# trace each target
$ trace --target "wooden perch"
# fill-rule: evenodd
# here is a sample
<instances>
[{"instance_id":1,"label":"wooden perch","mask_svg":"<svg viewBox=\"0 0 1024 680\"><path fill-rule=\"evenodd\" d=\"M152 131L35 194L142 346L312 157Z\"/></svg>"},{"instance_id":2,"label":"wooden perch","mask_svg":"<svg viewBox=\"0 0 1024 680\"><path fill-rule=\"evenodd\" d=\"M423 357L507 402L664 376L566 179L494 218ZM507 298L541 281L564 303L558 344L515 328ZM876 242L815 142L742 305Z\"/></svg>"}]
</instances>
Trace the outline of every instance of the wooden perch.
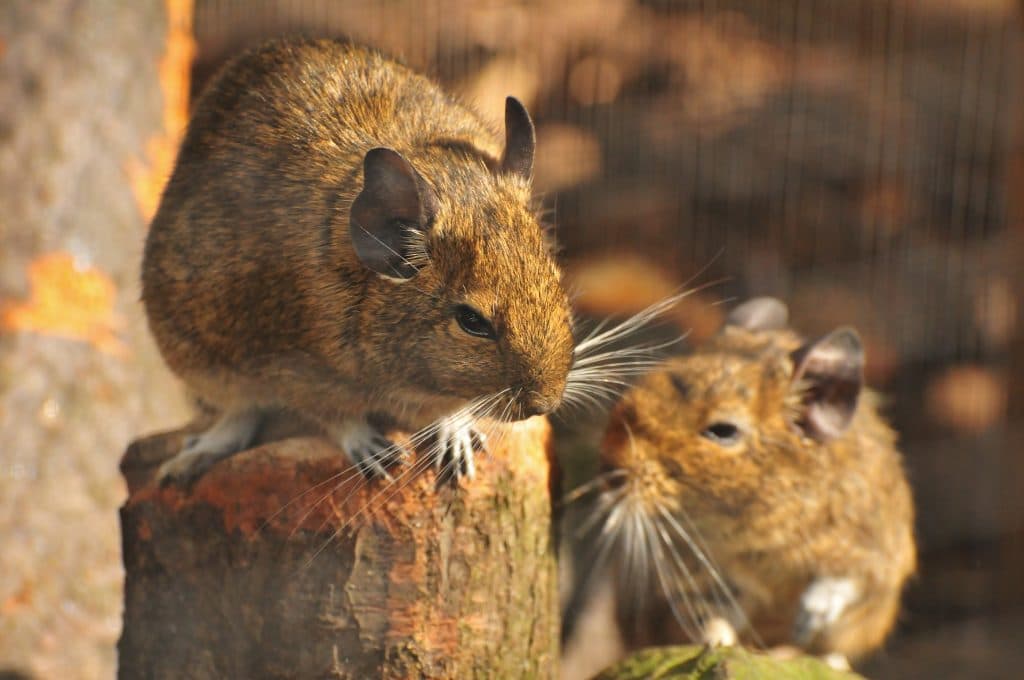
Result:
<instances>
[{"instance_id":1,"label":"wooden perch","mask_svg":"<svg viewBox=\"0 0 1024 680\"><path fill-rule=\"evenodd\" d=\"M636 652L619 663L597 675L593 680L698 680L712 678L716 680L749 680L759 678L770 678L776 680L865 680L851 671L836 670L820 659L799 655L789 658L777 658L765 653L747 650L741 647L707 647L684 645L647 648Z\"/></svg>"},{"instance_id":2,"label":"wooden perch","mask_svg":"<svg viewBox=\"0 0 1024 680\"><path fill-rule=\"evenodd\" d=\"M328 441L314 437L288 438L261 446L217 464L189 490L155 485L150 478L157 464L179 448L184 431L146 438L130 446L121 465L131 494L121 511L123 552L126 575L124 625L118 647L121 678L186 678L553 677L557 666L557 598L550 515L548 424L539 418L509 426L507 435L486 454L477 454L477 477L458 488L436 487L433 471L391 486L382 481L366 482ZM335 476L345 484L323 483Z\"/></svg>"}]
</instances>

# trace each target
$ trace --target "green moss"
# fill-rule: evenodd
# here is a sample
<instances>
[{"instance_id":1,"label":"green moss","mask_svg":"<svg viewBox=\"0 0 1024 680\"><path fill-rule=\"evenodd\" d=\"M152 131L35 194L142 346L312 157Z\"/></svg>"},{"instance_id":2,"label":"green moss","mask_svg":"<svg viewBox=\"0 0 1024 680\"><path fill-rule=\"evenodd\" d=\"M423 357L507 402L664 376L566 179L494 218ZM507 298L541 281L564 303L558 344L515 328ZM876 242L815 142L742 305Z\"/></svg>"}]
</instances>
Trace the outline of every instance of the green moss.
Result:
<instances>
[{"instance_id":1,"label":"green moss","mask_svg":"<svg viewBox=\"0 0 1024 680\"><path fill-rule=\"evenodd\" d=\"M800 657L784 660L736 647L710 649L696 646L676 646L644 649L638 652L600 674L595 680L758 680L764 678L784 680L852 680L861 677L853 673L835 670L820 660L812 657Z\"/></svg>"}]
</instances>

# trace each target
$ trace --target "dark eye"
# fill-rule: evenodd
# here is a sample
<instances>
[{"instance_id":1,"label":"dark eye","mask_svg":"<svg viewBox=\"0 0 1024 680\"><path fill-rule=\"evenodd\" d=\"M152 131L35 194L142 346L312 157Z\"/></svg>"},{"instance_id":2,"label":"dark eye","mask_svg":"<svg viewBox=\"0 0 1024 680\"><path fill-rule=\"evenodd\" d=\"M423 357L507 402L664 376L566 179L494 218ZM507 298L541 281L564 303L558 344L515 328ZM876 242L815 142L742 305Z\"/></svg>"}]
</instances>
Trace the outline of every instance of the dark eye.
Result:
<instances>
[{"instance_id":1,"label":"dark eye","mask_svg":"<svg viewBox=\"0 0 1024 680\"><path fill-rule=\"evenodd\" d=\"M458 305L455 309L455 317L460 327L468 334L489 339L496 339L496 333L491 323L481 314L478 311L467 305Z\"/></svg>"},{"instance_id":2,"label":"dark eye","mask_svg":"<svg viewBox=\"0 0 1024 680\"><path fill-rule=\"evenodd\" d=\"M725 445L730 445L735 443L739 440L740 434L740 430L736 425L723 421L710 424L702 433L702 436L717 443Z\"/></svg>"}]
</instances>

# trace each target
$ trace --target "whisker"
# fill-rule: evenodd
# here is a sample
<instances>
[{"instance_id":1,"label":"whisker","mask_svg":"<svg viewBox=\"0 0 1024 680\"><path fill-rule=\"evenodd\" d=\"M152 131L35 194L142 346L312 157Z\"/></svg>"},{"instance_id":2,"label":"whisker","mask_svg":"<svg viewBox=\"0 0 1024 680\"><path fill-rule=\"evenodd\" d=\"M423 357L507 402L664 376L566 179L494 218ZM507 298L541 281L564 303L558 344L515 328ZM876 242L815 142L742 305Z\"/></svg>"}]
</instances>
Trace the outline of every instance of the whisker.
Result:
<instances>
[{"instance_id":1,"label":"whisker","mask_svg":"<svg viewBox=\"0 0 1024 680\"><path fill-rule=\"evenodd\" d=\"M574 361L573 368L579 368L622 357L647 357L656 356L662 350L677 344L684 339L686 335L659 343L621 348L593 355L584 354Z\"/></svg>"},{"instance_id":2,"label":"whisker","mask_svg":"<svg viewBox=\"0 0 1024 680\"><path fill-rule=\"evenodd\" d=\"M443 442L437 441L428 450L419 454L414 464L403 470L401 474L376 492L355 512L346 521L339 525L309 559L307 566L362 515L368 514L373 507L380 507L404 489L420 474L430 467L442 452ZM449 416L450 420L472 419L475 412L488 410L511 388L507 388L500 392L482 397L472 401ZM410 436L404 448L395 443L384 452L388 453L405 448L417 449L429 438L438 433L438 422L434 422ZM332 495L341 485L337 485L316 503L319 504ZM442 474L449 471L452 460L442 466ZM342 501L341 505L346 504L349 497L359 489L353 489Z\"/></svg>"},{"instance_id":3,"label":"whisker","mask_svg":"<svg viewBox=\"0 0 1024 680\"><path fill-rule=\"evenodd\" d=\"M677 549L675 544L662 522L656 519L654 523L659 537L670 555L672 563L682 576L684 583L679 592L686 598L690 598L689 592L694 594L692 599L697 601L695 605L692 600L687 607L691 614L697 616L696 620L705 622L713 617L714 613L702 595L703 591L693 573L682 556ZM667 597L673 597L669 593L665 593Z\"/></svg>"},{"instance_id":4,"label":"whisker","mask_svg":"<svg viewBox=\"0 0 1024 680\"><path fill-rule=\"evenodd\" d=\"M298 530L308 517L317 507L328 499L333 497L335 493L353 479L359 480L358 484L341 499L340 505L344 506L351 496L369 483L362 469L355 464L311 488L318 488L333 481L337 482L327 492L311 505L299 519L291 534ZM410 436L407 446L414 449L435 433L436 429L436 422L431 424ZM393 444L382 452L383 457L401 451L405 447ZM317 531L322 531L330 519L323 520ZM343 529L350 522L346 522L339 529ZM355 518L359 513L357 512L349 521Z\"/></svg>"},{"instance_id":5,"label":"whisker","mask_svg":"<svg viewBox=\"0 0 1024 680\"><path fill-rule=\"evenodd\" d=\"M604 528L608 522L609 516L626 494L626 489L621 489L611 492L606 492L597 497L594 510L589 515L579 526L574 529L573 534L577 536L582 536L586 534L600 522L604 521L606 523L602 527L602 535L604 532Z\"/></svg>"},{"instance_id":6,"label":"whisker","mask_svg":"<svg viewBox=\"0 0 1024 680\"><path fill-rule=\"evenodd\" d=\"M695 623L698 619L696 610L690 597L685 588L679 589L679 593L682 597L683 604L689 616L684 616L678 606L676 594L671 587L661 558L662 550L660 543L656 541L652 541L650 535L647 540L651 541L654 554L653 563L655 574L670 610L686 636L695 641L700 640L699 628Z\"/></svg>"},{"instance_id":7,"label":"whisker","mask_svg":"<svg viewBox=\"0 0 1024 680\"><path fill-rule=\"evenodd\" d=\"M440 444L435 444L415 460L414 464L405 469L400 475L378 490L361 506L344 521L333 530L330 535L314 553L307 563L307 567L325 549L335 540L339 537L363 515L368 515L373 508L381 507L397 493L403 489L420 474L429 468L433 462L435 456L439 451ZM437 430L436 423L421 431L428 435L435 435ZM414 446L410 440L411 448L417 448L428 437L424 436ZM344 506L353 491L341 502ZM322 530L326 522L320 526Z\"/></svg>"},{"instance_id":8,"label":"whisker","mask_svg":"<svg viewBox=\"0 0 1024 680\"><path fill-rule=\"evenodd\" d=\"M581 411L599 411L610 401L615 399L623 388L630 387L630 379L643 374L660 364L661 356L666 349L684 340L687 333L668 341L615 349L604 349L609 345L637 332L652 322L684 297L695 292L700 288L684 291L654 304L620 323L608 328L609 320L600 321L584 339L577 344L574 350L574 362L568 374L562 401L568 408Z\"/></svg>"},{"instance_id":9,"label":"whisker","mask_svg":"<svg viewBox=\"0 0 1024 680\"><path fill-rule=\"evenodd\" d=\"M568 384L585 384L589 382L599 382L603 380L626 378L642 374L661 364L661 360L652 360L644 359L637 361L575 369L569 374Z\"/></svg>"},{"instance_id":10,"label":"whisker","mask_svg":"<svg viewBox=\"0 0 1024 680\"><path fill-rule=\"evenodd\" d=\"M665 313L683 299L707 288L721 283L724 279L709 282L693 288L688 288L654 303L614 326L596 333L593 332L577 344L574 350L575 357L582 357L595 350L621 339L646 327Z\"/></svg>"},{"instance_id":11,"label":"whisker","mask_svg":"<svg viewBox=\"0 0 1024 680\"><path fill-rule=\"evenodd\" d=\"M354 465L346 480L337 484L313 504L300 519L294 532L314 510L320 504L330 498L348 482L354 479L359 482L339 501L341 506L345 506L353 495L369 484L363 472L358 466ZM431 424L410 436L407 446L413 450L436 433L437 427L436 422ZM380 491L344 523L334 531L330 540L334 539L366 509L371 505L381 492ZM403 451L403 447L397 444L393 444L382 452L382 456L386 456ZM316 531L322 531L331 520L326 517ZM406 476L404 472L396 478L389 481L392 484Z\"/></svg>"},{"instance_id":12,"label":"whisker","mask_svg":"<svg viewBox=\"0 0 1024 680\"><path fill-rule=\"evenodd\" d=\"M607 571L612 548L615 542L614 537L602 531L594 541L587 543L588 547L582 551L584 559L574 562L573 570L575 577L579 579L579 584L576 590L579 595L574 595L572 599L578 602L580 597L585 601L594 581ZM578 527L574 533L588 533L598 521L604 520L608 523L615 523L611 516L617 506L617 499L609 499L605 493L598 501L606 501L594 512L588 518L587 526ZM571 600L569 607L574 606ZM613 509L608 510L609 504Z\"/></svg>"},{"instance_id":13,"label":"whisker","mask_svg":"<svg viewBox=\"0 0 1024 680\"><path fill-rule=\"evenodd\" d=\"M600 394L596 395L591 393L591 390L582 388L574 388L563 393L563 403L569 406L577 406L584 409L600 409L603 405L602 397L606 397L606 395Z\"/></svg>"},{"instance_id":14,"label":"whisker","mask_svg":"<svg viewBox=\"0 0 1024 680\"><path fill-rule=\"evenodd\" d=\"M276 511L263 521L257 531L257 535L265 529L279 516L287 509L293 505L305 496L322 487L340 479L339 485L344 485L353 475L353 467L346 467L346 468L307 488L293 497L284 504ZM290 533L290 538L298 529L298 525L302 524L304 519L308 517L308 513L301 517L296 527L294 527ZM318 501L313 504L313 508L321 502Z\"/></svg>"},{"instance_id":15,"label":"whisker","mask_svg":"<svg viewBox=\"0 0 1024 680\"><path fill-rule=\"evenodd\" d=\"M722 608L731 610L736 617L733 623L738 623L740 627L749 631L756 644L763 646L762 642L752 628L744 610L737 600L731 588L722 576L721 571L713 561L706 545L700 537L700 533L685 512L681 514L691 531L686 531L673 514L663 507L659 507L658 511L668 527L686 543L692 553L712 578L717 600L717 593L721 593L725 598L726 602Z\"/></svg>"},{"instance_id":16,"label":"whisker","mask_svg":"<svg viewBox=\"0 0 1024 680\"><path fill-rule=\"evenodd\" d=\"M599 474L589 481L577 487L564 495L558 502L562 505L568 505L578 500L598 488L598 486L609 480L627 476L628 472L622 469L617 469Z\"/></svg>"}]
</instances>

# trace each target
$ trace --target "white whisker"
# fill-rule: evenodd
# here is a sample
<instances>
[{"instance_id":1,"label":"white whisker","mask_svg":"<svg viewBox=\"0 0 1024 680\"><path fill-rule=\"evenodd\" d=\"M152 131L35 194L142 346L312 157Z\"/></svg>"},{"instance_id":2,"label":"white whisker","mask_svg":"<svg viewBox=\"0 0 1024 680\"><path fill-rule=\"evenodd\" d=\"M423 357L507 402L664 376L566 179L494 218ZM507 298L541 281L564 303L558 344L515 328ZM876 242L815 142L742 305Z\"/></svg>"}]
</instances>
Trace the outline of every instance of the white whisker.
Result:
<instances>
[{"instance_id":1,"label":"white whisker","mask_svg":"<svg viewBox=\"0 0 1024 680\"><path fill-rule=\"evenodd\" d=\"M657 577L666 601L674 617L688 638L692 641L699 641L701 637L699 627L699 613L686 587L672 588L670 580L666 575L662 559L656 559L654 563ZM657 543L657 557L660 558L662 554L661 544ZM679 609L678 602L682 598L682 603L686 611L686 615ZM690 573L685 569L685 565L680 565L688 577Z\"/></svg>"},{"instance_id":2,"label":"white whisker","mask_svg":"<svg viewBox=\"0 0 1024 680\"><path fill-rule=\"evenodd\" d=\"M368 514L372 508L384 505L430 466L441 454L442 443L436 441L428 450L421 453L413 465L403 469L401 473L371 496L364 504L333 530L331 534L306 562L307 566L362 515ZM511 390L507 388L500 392L475 399L450 415L449 419L473 421L475 413L486 411L498 402L504 394ZM393 444L382 452L383 457L409 449L417 450L427 441L438 434L439 423L435 421L409 436L408 441L403 445ZM334 484L328 492L314 503L299 520L296 530L314 510L319 505L329 498L346 483L354 478L363 478L362 472L355 466L313 487L317 488L330 481L344 480ZM366 479L360 479L361 483L356 485L341 501L339 505L344 506L350 497L366 485ZM329 520L325 520L320 527L321 532Z\"/></svg>"},{"instance_id":3,"label":"white whisker","mask_svg":"<svg viewBox=\"0 0 1024 680\"><path fill-rule=\"evenodd\" d=\"M621 469L617 469L599 474L589 481L577 487L571 491L563 495L559 502L563 505L571 504L586 495L594 491L602 484L609 480L623 477L627 475L627 471Z\"/></svg>"},{"instance_id":4,"label":"white whisker","mask_svg":"<svg viewBox=\"0 0 1024 680\"><path fill-rule=\"evenodd\" d=\"M744 610L737 600L731 588L722 576L721 571L714 563L711 556L698 531L685 513L681 514L691 531L684 529L675 516L662 506L657 509L661 517L670 529L685 542L690 551L713 580L713 590L716 602L722 610L729 609L733 615L731 623L737 627L748 630L757 644L763 646L752 628ZM725 603L719 602L719 592L725 599Z\"/></svg>"},{"instance_id":5,"label":"white whisker","mask_svg":"<svg viewBox=\"0 0 1024 680\"><path fill-rule=\"evenodd\" d=\"M700 289L690 289L656 302L644 309L610 328L603 329L596 333L593 332L577 344L574 350L574 355L579 359L587 356L592 352L624 338L648 326L667 312L681 300Z\"/></svg>"},{"instance_id":6,"label":"white whisker","mask_svg":"<svg viewBox=\"0 0 1024 680\"><path fill-rule=\"evenodd\" d=\"M681 574L685 583L681 589L682 594L693 593L697 601L697 606L689 605L699 616L699 621L706 621L712 618L713 614L702 594L703 592L689 566L676 547L663 522L656 519L655 524L658 534L663 543L665 548L670 554L673 563ZM670 593L666 593L666 597L672 597Z\"/></svg>"}]
</instances>

